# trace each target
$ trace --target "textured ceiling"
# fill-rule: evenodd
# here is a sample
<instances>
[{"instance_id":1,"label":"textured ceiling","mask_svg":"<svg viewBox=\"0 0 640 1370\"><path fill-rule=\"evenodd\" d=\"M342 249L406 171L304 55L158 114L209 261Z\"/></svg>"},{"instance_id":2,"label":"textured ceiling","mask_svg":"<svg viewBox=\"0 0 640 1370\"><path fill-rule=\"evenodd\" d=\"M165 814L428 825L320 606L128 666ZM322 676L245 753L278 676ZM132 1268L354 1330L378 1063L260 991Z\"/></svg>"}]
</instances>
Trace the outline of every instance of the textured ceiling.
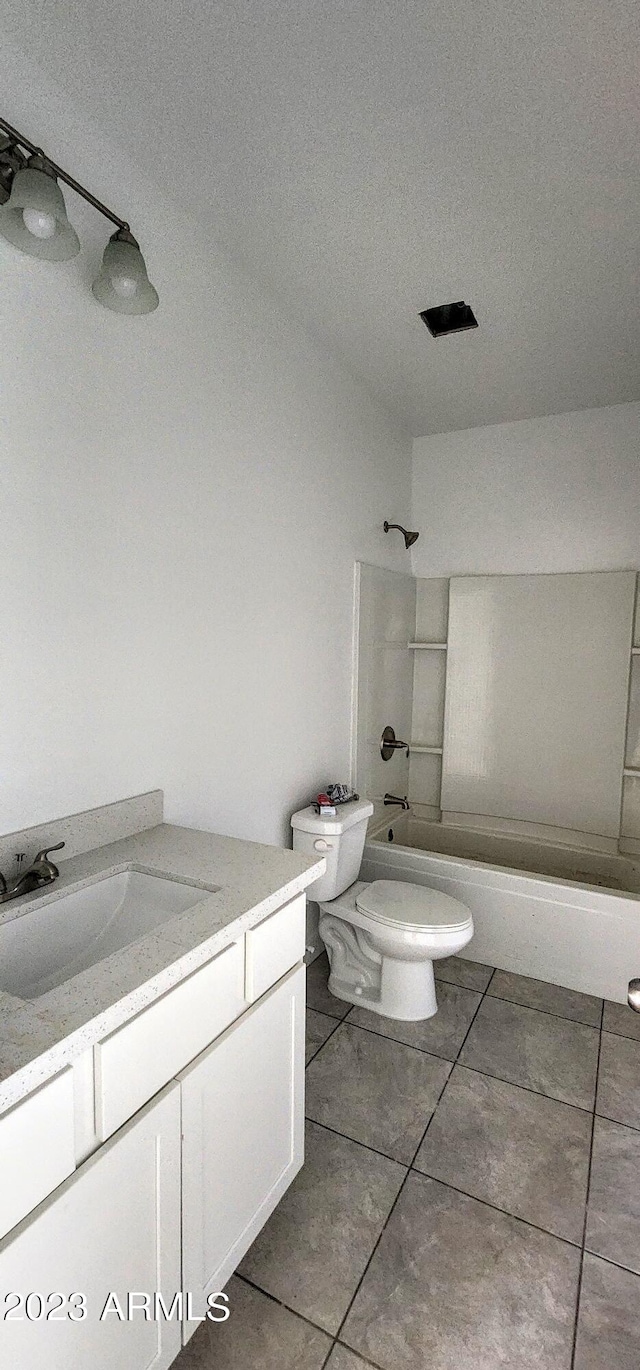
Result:
<instances>
[{"instance_id":1,"label":"textured ceiling","mask_svg":"<svg viewBox=\"0 0 640 1370\"><path fill-rule=\"evenodd\" d=\"M637 0L393 0L161 0L108 0L70 5L67 0L5 0L7 34L32 53L106 132L193 206L196 215L381 397L417 435L640 398L639 228L640 224L640 7ZM424 307L463 298L473 305L480 328L434 341L417 316Z\"/></svg>"}]
</instances>

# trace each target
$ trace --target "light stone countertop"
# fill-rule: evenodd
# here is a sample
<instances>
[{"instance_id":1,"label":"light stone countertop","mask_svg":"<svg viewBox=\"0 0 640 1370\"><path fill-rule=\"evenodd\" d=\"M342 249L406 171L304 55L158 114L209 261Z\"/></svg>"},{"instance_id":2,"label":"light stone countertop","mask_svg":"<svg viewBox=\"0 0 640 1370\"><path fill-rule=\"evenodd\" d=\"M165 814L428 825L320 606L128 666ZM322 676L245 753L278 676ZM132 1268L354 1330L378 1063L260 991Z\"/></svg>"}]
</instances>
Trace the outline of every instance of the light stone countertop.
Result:
<instances>
[{"instance_id":1,"label":"light stone countertop","mask_svg":"<svg viewBox=\"0 0 640 1370\"><path fill-rule=\"evenodd\" d=\"M95 879L133 868L152 874L170 876L203 886L203 901L35 1000L24 1000L0 991L0 1114L217 954L246 931L301 892L323 872L325 860L312 861L292 851L162 823L137 834L65 860L54 886L0 907L0 925L93 883ZM215 893L206 887L221 886Z\"/></svg>"}]
</instances>

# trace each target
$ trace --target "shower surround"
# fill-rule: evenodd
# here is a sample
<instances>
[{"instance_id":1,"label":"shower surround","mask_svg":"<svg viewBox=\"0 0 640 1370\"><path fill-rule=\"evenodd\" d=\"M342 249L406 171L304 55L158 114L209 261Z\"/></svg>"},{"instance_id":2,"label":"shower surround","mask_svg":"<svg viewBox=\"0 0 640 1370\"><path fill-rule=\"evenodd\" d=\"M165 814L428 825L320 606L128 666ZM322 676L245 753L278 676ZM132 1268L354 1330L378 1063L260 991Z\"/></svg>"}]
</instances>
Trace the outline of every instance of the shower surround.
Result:
<instances>
[{"instance_id":1,"label":"shower surround","mask_svg":"<svg viewBox=\"0 0 640 1370\"><path fill-rule=\"evenodd\" d=\"M628 980L640 972L640 631L635 572L421 579L360 566L354 733L356 786L376 803L363 870L365 878L402 878L435 886L470 905L477 932L467 954L510 970L624 1002ZM410 743L410 756L382 762L378 737L386 723ZM409 814L382 803L386 791L409 797Z\"/></svg>"}]
</instances>

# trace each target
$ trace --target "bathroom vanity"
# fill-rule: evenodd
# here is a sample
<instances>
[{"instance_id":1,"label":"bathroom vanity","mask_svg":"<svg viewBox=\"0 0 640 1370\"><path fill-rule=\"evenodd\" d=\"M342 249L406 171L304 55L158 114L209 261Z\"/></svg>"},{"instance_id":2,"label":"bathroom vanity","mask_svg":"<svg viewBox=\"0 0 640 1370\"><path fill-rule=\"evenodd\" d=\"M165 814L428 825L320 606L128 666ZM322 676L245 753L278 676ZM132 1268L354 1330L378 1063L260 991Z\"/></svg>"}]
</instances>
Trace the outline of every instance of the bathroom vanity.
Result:
<instances>
[{"instance_id":1,"label":"bathroom vanity","mask_svg":"<svg viewBox=\"0 0 640 1370\"><path fill-rule=\"evenodd\" d=\"M166 1370L206 1313L206 1299L223 1287L303 1162L305 887L322 873L323 863L275 849L163 825L65 861L57 890L25 900L16 920L42 915L61 898L94 889L115 874L134 871L179 884L200 884L202 899L66 981L30 999L0 993L0 1361L19 1370Z\"/></svg>"}]
</instances>

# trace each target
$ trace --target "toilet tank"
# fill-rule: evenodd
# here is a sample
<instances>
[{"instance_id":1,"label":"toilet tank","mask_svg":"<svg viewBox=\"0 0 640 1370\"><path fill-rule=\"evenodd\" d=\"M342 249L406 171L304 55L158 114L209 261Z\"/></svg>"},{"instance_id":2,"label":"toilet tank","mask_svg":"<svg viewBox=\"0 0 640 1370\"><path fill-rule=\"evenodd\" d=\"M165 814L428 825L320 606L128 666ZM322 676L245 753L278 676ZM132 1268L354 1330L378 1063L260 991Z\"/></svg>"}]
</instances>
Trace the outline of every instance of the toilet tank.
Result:
<instances>
[{"instance_id":1,"label":"toilet tank","mask_svg":"<svg viewBox=\"0 0 640 1370\"><path fill-rule=\"evenodd\" d=\"M367 801L355 800L338 807L336 818L322 818L313 805L294 813L291 819L293 834L293 848L312 857L324 855L327 866L326 873L310 885L306 891L308 898L317 901L330 901L337 897L356 881L360 871L369 817L373 814L373 804Z\"/></svg>"}]
</instances>

